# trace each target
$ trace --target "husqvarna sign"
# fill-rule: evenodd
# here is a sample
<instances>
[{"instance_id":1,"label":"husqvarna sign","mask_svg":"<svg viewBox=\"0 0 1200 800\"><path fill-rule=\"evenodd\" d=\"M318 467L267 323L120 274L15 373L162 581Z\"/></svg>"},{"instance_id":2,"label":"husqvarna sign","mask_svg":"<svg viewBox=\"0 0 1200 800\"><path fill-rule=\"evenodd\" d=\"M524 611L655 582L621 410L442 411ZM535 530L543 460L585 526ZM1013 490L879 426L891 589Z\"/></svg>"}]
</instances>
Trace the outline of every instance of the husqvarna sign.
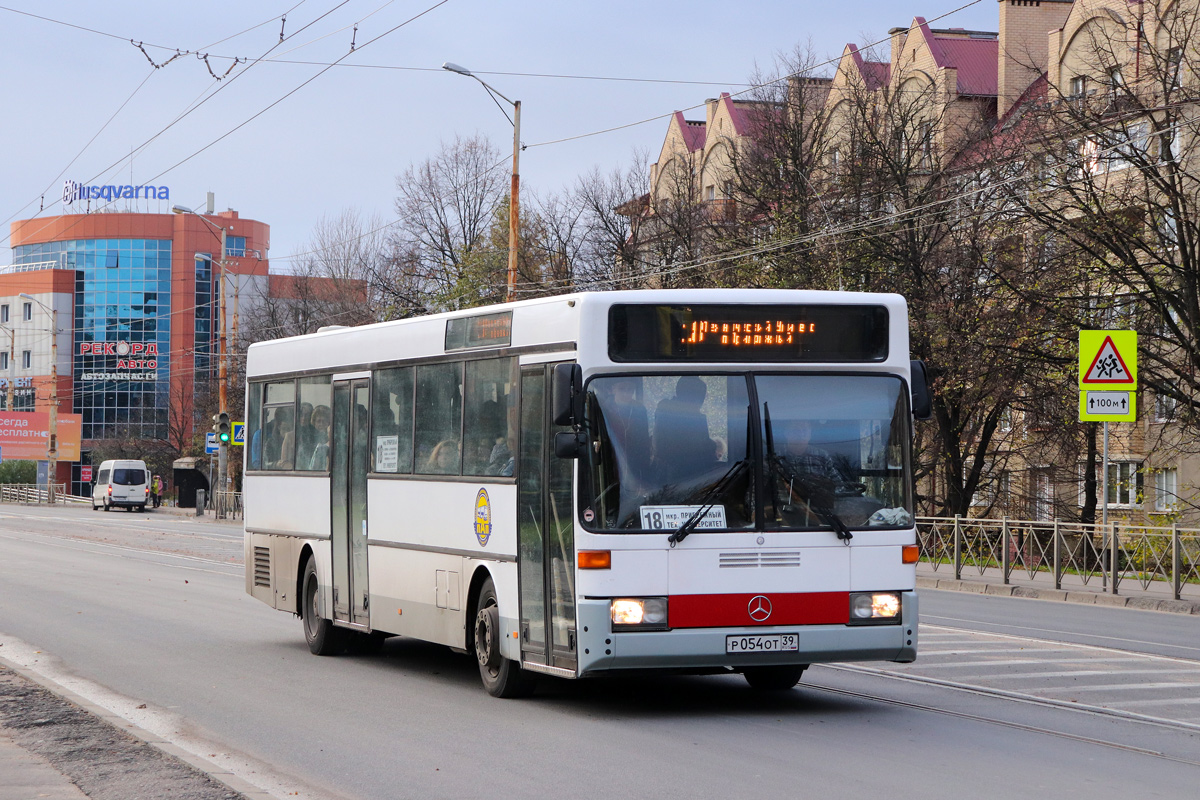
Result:
<instances>
[{"instance_id":1,"label":"husqvarna sign","mask_svg":"<svg viewBox=\"0 0 1200 800\"><path fill-rule=\"evenodd\" d=\"M163 200L170 199L168 186L139 185L97 185L83 186L72 180L67 180L64 185L63 194L63 205L70 205L78 200L102 200L109 201L121 199L154 199Z\"/></svg>"}]
</instances>

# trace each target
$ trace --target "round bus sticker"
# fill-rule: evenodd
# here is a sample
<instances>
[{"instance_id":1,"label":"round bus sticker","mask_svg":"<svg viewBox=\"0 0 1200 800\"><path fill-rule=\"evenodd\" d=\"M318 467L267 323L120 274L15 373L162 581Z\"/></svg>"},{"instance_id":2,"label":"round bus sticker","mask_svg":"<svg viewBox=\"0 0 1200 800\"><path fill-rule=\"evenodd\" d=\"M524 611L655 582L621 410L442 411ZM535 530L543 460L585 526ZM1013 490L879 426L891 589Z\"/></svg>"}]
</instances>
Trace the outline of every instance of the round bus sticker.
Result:
<instances>
[{"instance_id":1,"label":"round bus sticker","mask_svg":"<svg viewBox=\"0 0 1200 800\"><path fill-rule=\"evenodd\" d=\"M486 489L481 488L477 494L475 502L474 521L475 533L481 546L486 546L491 534L492 527L490 501Z\"/></svg>"}]
</instances>

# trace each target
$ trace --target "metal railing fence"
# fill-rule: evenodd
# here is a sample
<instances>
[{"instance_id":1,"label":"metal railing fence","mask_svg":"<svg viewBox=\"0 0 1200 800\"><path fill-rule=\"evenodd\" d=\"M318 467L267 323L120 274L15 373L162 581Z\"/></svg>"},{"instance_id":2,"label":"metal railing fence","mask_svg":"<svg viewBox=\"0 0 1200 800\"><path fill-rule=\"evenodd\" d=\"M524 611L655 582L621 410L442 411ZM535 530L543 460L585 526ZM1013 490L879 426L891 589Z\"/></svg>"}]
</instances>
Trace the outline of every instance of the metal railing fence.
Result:
<instances>
[{"instance_id":1,"label":"metal railing fence","mask_svg":"<svg viewBox=\"0 0 1200 800\"><path fill-rule=\"evenodd\" d=\"M1167 582L1175 599L1180 599L1184 587L1200 590L1200 529L1139 526L1113 521L1107 525L1044 521L956 517L917 517L918 541L922 560L935 572L950 567L958 580L965 571L976 571L981 577L988 570L998 570L1007 585L1015 575L1033 580L1043 578L1052 579L1055 589L1061 589L1064 576L1071 575L1085 586L1097 580L1105 592L1117 595L1122 582L1133 580L1145 590L1156 582Z\"/></svg>"},{"instance_id":2,"label":"metal railing fence","mask_svg":"<svg viewBox=\"0 0 1200 800\"><path fill-rule=\"evenodd\" d=\"M52 504L56 502L64 502L68 497L65 483L47 484L0 484L0 503L39 504Z\"/></svg>"},{"instance_id":3,"label":"metal railing fence","mask_svg":"<svg viewBox=\"0 0 1200 800\"><path fill-rule=\"evenodd\" d=\"M209 507L213 508L217 519L243 519L243 497L241 492L234 492L218 491L213 493Z\"/></svg>"}]
</instances>

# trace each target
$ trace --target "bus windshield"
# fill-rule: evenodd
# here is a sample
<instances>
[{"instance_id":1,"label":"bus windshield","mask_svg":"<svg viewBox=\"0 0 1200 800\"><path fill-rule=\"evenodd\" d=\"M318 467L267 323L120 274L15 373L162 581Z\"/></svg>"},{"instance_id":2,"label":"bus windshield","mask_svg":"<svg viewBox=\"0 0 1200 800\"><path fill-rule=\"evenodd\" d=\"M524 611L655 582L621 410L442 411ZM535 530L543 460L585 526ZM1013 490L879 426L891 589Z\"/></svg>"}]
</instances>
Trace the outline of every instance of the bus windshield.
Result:
<instances>
[{"instance_id":1,"label":"bus windshield","mask_svg":"<svg viewBox=\"0 0 1200 800\"><path fill-rule=\"evenodd\" d=\"M712 530L826 530L838 524L851 529L910 527L913 521L909 474L909 413L901 379L887 375L676 374L602 376L588 383L588 423L591 442L582 470L583 524L593 530L674 531L702 506L713 505L693 526L696 533Z\"/></svg>"}]
</instances>

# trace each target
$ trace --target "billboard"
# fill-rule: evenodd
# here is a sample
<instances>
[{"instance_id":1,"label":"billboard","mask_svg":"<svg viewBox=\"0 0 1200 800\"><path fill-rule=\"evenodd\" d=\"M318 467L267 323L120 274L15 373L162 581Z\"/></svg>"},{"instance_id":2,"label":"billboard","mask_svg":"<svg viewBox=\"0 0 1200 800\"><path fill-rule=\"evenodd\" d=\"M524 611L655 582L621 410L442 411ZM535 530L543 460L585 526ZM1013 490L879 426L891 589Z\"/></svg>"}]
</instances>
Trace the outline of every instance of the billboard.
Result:
<instances>
[{"instance_id":1,"label":"billboard","mask_svg":"<svg viewBox=\"0 0 1200 800\"><path fill-rule=\"evenodd\" d=\"M46 459L49 439L49 412L0 412L0 450L5 460L16 460L20 459L39 460ZM82 415L58 413L56 422L58 442L57 459L64 461L78 461L80 454Z\"/></svg>"}]
</instances>

